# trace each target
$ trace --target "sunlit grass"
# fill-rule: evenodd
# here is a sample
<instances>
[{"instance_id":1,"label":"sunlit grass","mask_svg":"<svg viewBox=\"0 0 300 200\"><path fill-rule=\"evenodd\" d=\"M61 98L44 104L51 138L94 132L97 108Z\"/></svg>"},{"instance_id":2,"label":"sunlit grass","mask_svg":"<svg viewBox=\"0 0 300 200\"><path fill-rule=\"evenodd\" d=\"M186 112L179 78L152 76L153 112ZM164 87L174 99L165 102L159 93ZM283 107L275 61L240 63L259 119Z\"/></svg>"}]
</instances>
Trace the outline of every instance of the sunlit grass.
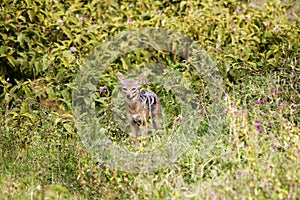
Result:
<instances>
[{"instance_id":1,"label":"sunlit grass","mask_svg":"<svg viewBox=\"0 0 300 200\"><path fill-rule=\"evenodd\" d=\"M199 136L174 163L168 164L164 168L148 173L131 174L117 171L112 168L107 168L104 163L97 163L90 158L77 137L71 139L65 137L63 133L56 132L57 137L49 136L43 137L41 131L26 145L15 140L14 149L7 149L2 143L1 152L1 185L0 190L3 197L10 199L27 199L45 197L59 199L85 198L95 195L102 198L159 199L167 197L177 199L186 199L190 198L201 199L246 199L251 197L271 199L296 199L299 193L300 139L297 115L293 116L297 111L298 103L293 106L284 100L285 90L281 90L278 80L267 84L267 78L250 82L243 91L247 93L248 97L240 96L242 91L234 89L227 100L226 118L228 127L226 132L218 135L207 135ZM39 120L44 128L53 127L53 123L45 116ZM5 131L3 126L2 131L2 142ZM52 128L48 131L56 131Z\"/></svg>"}]
</instances>

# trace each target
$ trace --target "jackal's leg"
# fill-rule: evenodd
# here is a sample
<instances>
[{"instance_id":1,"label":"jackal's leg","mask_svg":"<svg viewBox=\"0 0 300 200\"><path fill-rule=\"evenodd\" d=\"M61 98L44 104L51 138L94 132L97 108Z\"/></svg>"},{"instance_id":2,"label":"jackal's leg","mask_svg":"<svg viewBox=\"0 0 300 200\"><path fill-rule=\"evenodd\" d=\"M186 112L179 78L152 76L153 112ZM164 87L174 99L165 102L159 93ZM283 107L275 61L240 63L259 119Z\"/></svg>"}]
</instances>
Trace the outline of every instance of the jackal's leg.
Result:
<instances>
[{"instance_id":1,"label":"jackal's leg","mask_svg":"<svg viewBox=\"0 0 300 200\"><path fill-rule=\"evenodd\" d=\"M148 129L147 131L147 122L146 118L144 118L141 123L141 128L140 126L141 130L141 134L143 137L147 136L148 131L147 133Z\"/></svg>"},{"instance_id":2,"label":"jackal's leg","mask_svg":"<svg viewBox=\"0 0 300 200\"><path fill-rule=\"evenodd\" d=\"M159 118L157 117L152 118L151 120L153 127L156 131L160 129L159 120Z\"/></svg>"},{"instance_id":3,"label":"jackal's leg","mask_svg":"<svg viewBox=\"0 0 300 200\"><path fill-rule=\"evenodd\" d=\"M155 111L151 111L151 121L153 128L157 131L159 128L160 130L159 119L159 113L157 113L157 110L153 110Z\"/></svg>"},{"instance_id":4,"label":"jackal's leg","mask_svg":"<svg viewBox=\"0 0 300 200\"><path fill-rule=\"evenodd\" d=\"M130 125L131 135L132 137L137 138L139 134L139 126L132 120L131 122L130 120Z\"/></svg>"}]
</instances>

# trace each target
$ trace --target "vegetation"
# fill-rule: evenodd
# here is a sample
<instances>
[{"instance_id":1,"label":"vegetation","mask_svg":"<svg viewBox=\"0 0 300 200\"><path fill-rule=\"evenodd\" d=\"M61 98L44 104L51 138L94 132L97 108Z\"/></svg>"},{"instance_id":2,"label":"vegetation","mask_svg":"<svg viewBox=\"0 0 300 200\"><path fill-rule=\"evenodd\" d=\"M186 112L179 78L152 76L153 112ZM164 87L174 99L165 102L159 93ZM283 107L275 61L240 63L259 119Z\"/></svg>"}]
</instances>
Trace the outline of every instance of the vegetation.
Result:
<instances>
[{"instance_id":1,"label":"vegetation","mask_svg":"<svg viewBox=\"0 0 300 200\"><path fill-rule=\"evenodd\" d=\"M255 1L251 2L227 0L181 1L109 1L9 0L5 0L0 3L0 184L0 199L219 199L297 199L300 195L300 90L299 40L300 26L299 16L300 6L297 1ZM223 82L226 97L222 102L225 106L225 124L220 132L210 133L208 119L212 110L207 84L203 78L205 74L198 75L193 67L179 56L171 53L145 49L129 52L116 59L97 81L94 92L98 119L101 120L101 128L113 142L126 146L131 151L135 151L126 132L111 120L113 116L112 103L118 84L116 71L128 72L148 63L159 63L179 73L187 80L184 89L191 89L196 95L203 108L199 109L200 121L196 125L196 136L180 157L170 164L146 173L134 173L120 170L94 158L92 154L83 144L75 124L72 102L72 95L76 79L86 60L94 49L119 33L146 27L158 27L178 31L198 42L215 63ZM157 80L167 79L161 76L145 86L156 92L161 100L164 111L164 126L171 135L175 128L174 119L178 119L180 111L178 98ZM159 135L148 139L155 144L160 139ZM146 147L142 140L139 148Z\"/></svg>"}]
</instances>

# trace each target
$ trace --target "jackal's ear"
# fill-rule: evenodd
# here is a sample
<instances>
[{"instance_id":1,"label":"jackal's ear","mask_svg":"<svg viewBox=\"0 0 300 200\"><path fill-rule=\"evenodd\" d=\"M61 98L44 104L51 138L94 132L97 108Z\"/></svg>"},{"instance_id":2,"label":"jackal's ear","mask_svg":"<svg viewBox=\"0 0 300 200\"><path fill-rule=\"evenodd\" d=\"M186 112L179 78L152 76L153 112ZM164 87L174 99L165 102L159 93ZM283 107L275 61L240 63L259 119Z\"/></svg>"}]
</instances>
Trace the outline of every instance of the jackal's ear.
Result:
<instances>
[{"instance_id":1,"label":"jackal's ear","mask_svg":"<svg viewBox=\"0 0 300 200\"><path fill-rule=\"evenodd\" d=\"M119 80L124 80L126 78L122 73L118 72L117 75Z\"/></svg>"},{"instance_id":2,"label":"jackal's ear","mask_svg":"<svg viewBox=\"0 0 300 200\"><path fill-rule=\"evenodd\" d=\"M135 80L140 81L146 76L146 72L144 72L142 73L136 77L135 76Z\"/></svg>"}]
</instances>

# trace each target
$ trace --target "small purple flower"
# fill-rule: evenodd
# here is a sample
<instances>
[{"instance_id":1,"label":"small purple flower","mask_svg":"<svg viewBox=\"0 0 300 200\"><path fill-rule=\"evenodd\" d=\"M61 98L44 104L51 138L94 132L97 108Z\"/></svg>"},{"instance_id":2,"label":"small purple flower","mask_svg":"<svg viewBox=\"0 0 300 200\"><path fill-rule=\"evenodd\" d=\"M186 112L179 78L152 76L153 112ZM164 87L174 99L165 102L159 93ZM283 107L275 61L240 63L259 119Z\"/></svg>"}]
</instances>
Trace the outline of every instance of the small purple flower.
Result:
<instances>
[{"instance_id":1,"label":"small purple flower","mask_svg":"<svg viewBox=\"0 0 300 200\"><path fill-rule=\"evenodd\" d=\"M236 31L236 27L233 25L230 26L230 27L232 31Z\"/></svg>"},{"instance_id":2,"label":"small purple flower","mask_svg":"<svg viewBox=\"0 0 300 200\"><path fill-rule=\"evenodd\" d=\"M80 17L80 21L84 21L84 17Z\"/></svg>"},{"instance_id":3,"label":"small purple flower","mask_svg":"<svg viewBox=\"0 0 300 200\"><path fill-rule=\"evenodd\" d=\"M21 30L22 26L23 25L19 24L17 26L18 30Z\"/></svg>"},{"instance_id":4,"label":"small purple flower","mask_svg":"<svg viewBox=\"0 0 300 200\"><path fill-rule=\"evenodd\" d=\"M156 12L159 14L163 13L162 12L160 9Z\"/></svg>"},{"instance_id":5,"label":"small purple flower","mask_svg":"<svg viewBox=\"0 0 300 200\"><path fill-rule=\"evenodd\" d=\"M255 120L255 123L260 124L261 121L259 120Z\"/></svg>"},{"instance_id":6,"label":"small purple flower","mask_svg":"<svg viewBox=\"0 0 300 200\"><path fill-rule=\"evenodd\" d=\"M276 25L274 28L274 31L278 31L279 29L280 28Z\"/></svg>"},{"instance_id":7,"label":"small purple flower","mask_svg":"<svg viewBox=\"0 0 300 200\"><path fill-rule=\"evenodd\" d=\"M296 185L292 183L289 183L289 187L292 188Z\"/></svg>"},{"instance_id":8,"label":"small purple flower","mask_svg":"<svg viewBox=\"0 0 300 200\"><path fill-rule=\"evenodd\" d=\"M277 109L278 108L282 106L284 104L282 103L278 103L280 104L276 104Z\"/></svg>"},{"instance_id":9,"label":"small purple flower","mask_svg":"<svg viewBox=\"0 0 300 200\"><path fill-rule=\"evenodd\" d=\"M262 129L259 123L258 125L257 123L256 127L258 132L262 132Z\"/></svg>"},{"instance_id":10,"label":"small purple flower","mask_svg":"<svg viewBox=\"0 0 300 200\"><path fill-rule=\"evenodd\" d=\"M270 144L270 149L275 149L277 147L273 144L274 143Z\"/></svg>"},{"instance_id":11,"label":"small purple flower","mask_svg":"<svg viewBox=\"0 0 300 200\"><path fill-rule=\"evenodd\" d=\"M105 86L103 87L102 87L98 90L101 95L103 91L108 90L108 88L109 87Z\"/></svg>"},{"instance_id":12,"label":"small purple flower","mask_svg":"<svg viewBox=\"0 0 300 200\"><path fill-rule=\"evenodd\" d=\"M101 167L103 166L103 163L99 163L98 166Z\"/></svg>"},{"instance_id":13,"label":"small purple flower","mask_svg":"<svg viewBox=\"0 0 300 200\"><path fill-rule=\"evenodd\" d=\"M128 18L127 23L131 24L129 23L132 23L132 19L129 19Z\"/></svg>"},{"instance_id":14,"label":"small purple flower","mask_svg":"<svg viewBox=\"0 0 300 200\"><path fill-rule=\"evenodd\" d=\"M70 46L70 50L73 54L76 50L76 49L73 45L71 48Z\"/></svg>"},{"instance_id":15,"label":"small purple flower","mask_svg":"<svg viewBox=\"0 0 300 200\"><path fill-rule=\"evenodd\" d=\"M246 14L248 15L245 15L246 20L247 19L251 19L251 15L250 14Z\"/></svg>"},{"instance_id":16,"label":"small purple flower","mask_svg":"<svg viewBox=\"0 0 300 200\"><path fill-rule=\"evenodd\" d=\"M182 121L182 116L180 115L174 120L177 121Z\"/></svg>"},{"instance_id":17,"label":"small purple flower","mask_svg":"<svg viewBox=\"0 0 300 200\"><path fill-rule=\"evenodd\" d=\"M243 173L243 171L241 170L237 170L236 174L238 175L242 175Z\"/></svg>"},{"instance_id":18,"label":"small purple flower","mask_svg":"<svg viewBox=\"0 0 300 200\"><path fill-rule=\"evenodd\" d=\"M9 82L10 80L9 76L6 80L6 82Z\"/></svg>"},{"instance_id":19,"label":"small purple flower","mask_svg":"<svg viewBox=\"0 0 300 200\"><path fill-rule=\"evenodd\" d=\"M269 129L273 128L272 127L271 123L268 123L268 127L267 125L268 129Z\"/></svg>"},{"instance_id":20,"label":"small purple flower","mask_svg":"<svg viewBox=\"0 0 300 200\"><path fill-rule=\"evenodd\" d=\"M269 26L269 22L264 22L264 24L266 27Z\"/></svg>"},{"instance_id":21,"label":"small purple flower","mask_svg":"<svg viewBox=\"0 0 300 200\"><path fill-rule=\"evenodd\" d=\"M220 45L218 44L216 44L216 49L219 49L220 47Z\"/></svg>"},{"instance_id":22,"label":"small purple flower","mask_svg":"<svg viewBox=\"0 0 300 200\"><path fill-rule=\"evenodd\" d=\"M258 104L262 104L263 102L263 100L261 99L259 99L255 102Z\"/></svg>"},{"instance_id":23,"label":"small purple flower","mask_svg":"<svg viewBox=\"0 0 300 200\"><path fill-rule=\"evenodd\" d=\"M109 140L105 142L105 146L107 147L111 145L113 143Z\"/></svg>"},{"instance_id":24,"label":"small purple flower","mask_svg":"<svg viewBox=\"0 0 300 200\"><path fill-rule=\"evenodd\" d=\"M277 93L278 91L278 89L274 88L276 89L272 89L271 92L273 93Z\"/></svg>"},{"instance_id":25,"label":"small purple flower","mask_svg":"<svg viewBox=\"0 0 300 200\"><path fill-rule=\"evenodd\" d=\"M57 21L59 24L63 24L64 21L60 19Z\"/></svg>"},{"instance_id":26,"label":"small purple flower","mask_svg":"<svg viewBox=\"0 0 300 200\"><path fill-rule=\"evenodd\" d=\"M10 15L7 15L7 18L8 20L12 18L11 17Z\"/></svg>"}]
</instances>

